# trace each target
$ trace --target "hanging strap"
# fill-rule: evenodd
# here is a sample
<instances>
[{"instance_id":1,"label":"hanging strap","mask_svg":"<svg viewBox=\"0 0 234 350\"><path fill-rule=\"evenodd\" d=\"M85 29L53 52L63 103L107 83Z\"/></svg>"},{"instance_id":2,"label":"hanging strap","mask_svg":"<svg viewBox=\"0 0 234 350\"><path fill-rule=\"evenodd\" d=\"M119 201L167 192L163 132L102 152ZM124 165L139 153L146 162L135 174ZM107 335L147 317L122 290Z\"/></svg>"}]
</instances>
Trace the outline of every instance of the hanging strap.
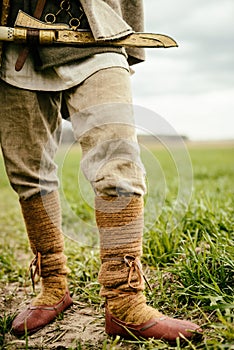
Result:
<instances>
[{"instance_id":1,"label":"hanging strap","mask_svg":"<svg viewBox=\"0 0 234 350\"><path fill-rule=\"evenodd\" d=\"M35 291L35 288L36 276L41 277L41 253L39 252L37 252L35 257L34 258L31 262L29 268L31 281L32 283L33 291Z\"/></svg>"},{"instance_id":2,"label":"hanging strap","mask_svg":"<svg viewBox=\"0 0 234 350\"><path fill-rule=\"evenodd\" d=\"M25 62L28 56L30 49L30 47L29 46L25 46L20 52L15 65L15 69L16 71L20 71L22 69ZM37 3L35 10L33 14L33 17L37 19L40 19L41 16L44 8L45 6L46 0L38 0Z\"/></svg>"}]
</instances>

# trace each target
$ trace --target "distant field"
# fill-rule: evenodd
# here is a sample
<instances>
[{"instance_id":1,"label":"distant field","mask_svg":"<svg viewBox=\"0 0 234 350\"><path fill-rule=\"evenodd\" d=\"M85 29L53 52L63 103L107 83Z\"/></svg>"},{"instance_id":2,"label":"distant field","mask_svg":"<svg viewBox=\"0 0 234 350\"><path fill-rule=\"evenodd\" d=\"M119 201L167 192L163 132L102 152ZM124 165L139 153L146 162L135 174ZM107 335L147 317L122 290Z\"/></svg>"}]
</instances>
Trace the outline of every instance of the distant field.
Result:
<instances>
[{"instance_id":1,"label":"distant field","mask_svg":"<svg viewBox=\"0 0 234 350\"><path fill-rule=\"evenodd\" d=\"M98 246L98 236L94 221L92 189L83 176L79 168L80 150L78 146L72 147L62 146L57 156L61 186L61 198L63 210L63 225L66 238L66 252L71 273L69 279L70 288L75 300L73 309L67 311L60 321L55 322L34 336L19 340L10 335L10 326L15 310L33 295L27 276L28 265L32 256L29 248L16 194L11 189L6 178L1 157L0 160L0 226L1 230L0 245L0 349L164 349L234 349L234 164L234 143L189 143L181 148L172 143L161 147L142 145L142 158L146 168L148 193L145 198L145 224L143 264L147 276L153 288L153 292L146 291L149 303L168 315L193 320L204 328L204 338L198 341L178 343L173 346L162 341L136 341L130 342L107 338L103 331L103 302L100 298L97 277L99 267Z\"/></svg>"}]
</instances>

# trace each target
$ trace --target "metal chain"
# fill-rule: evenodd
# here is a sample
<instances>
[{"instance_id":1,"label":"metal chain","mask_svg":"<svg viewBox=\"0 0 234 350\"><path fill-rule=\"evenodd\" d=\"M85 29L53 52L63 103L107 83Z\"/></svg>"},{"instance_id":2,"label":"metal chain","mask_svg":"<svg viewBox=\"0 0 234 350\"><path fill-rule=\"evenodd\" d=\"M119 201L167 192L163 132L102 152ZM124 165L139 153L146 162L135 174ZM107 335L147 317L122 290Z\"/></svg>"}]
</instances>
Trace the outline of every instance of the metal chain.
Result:
<instances>
[{"instance_id":1,"label":"metal chain","mask_svg":"<svg viewBox=\"0 0 234 350\"><path fill-rule=\"evenodd\" d=\"M69 15L70 19L69 21L69 25L73 30L77 30L79 27L81 23L81 20L84 15L84 12L82 7L79 7L80 13L81 13L79 17L74 17L71 12L71 4L69 0L62 0L60 3L60 7L56 14L50 13L46 14L45 18L45 22L49 24L52 24L56 22L57 18L58 15L62 13L60 12L65 12Z\"/></svg>"}]
</instances>

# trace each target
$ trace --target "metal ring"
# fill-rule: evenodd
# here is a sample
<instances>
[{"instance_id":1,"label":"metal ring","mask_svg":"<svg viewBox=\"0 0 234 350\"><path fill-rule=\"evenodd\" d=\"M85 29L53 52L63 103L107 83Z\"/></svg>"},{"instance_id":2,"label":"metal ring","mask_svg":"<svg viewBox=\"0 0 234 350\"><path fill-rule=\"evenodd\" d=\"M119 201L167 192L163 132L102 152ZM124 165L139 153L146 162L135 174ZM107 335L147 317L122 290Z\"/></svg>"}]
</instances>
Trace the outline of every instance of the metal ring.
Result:
<instances>
[{"instance_id":1,"label":"metal ring","mask_svg":"<svg viewBox=\"0 0 234 350\"><path fill-rule=\"evenodd\" d=\"M53 13L49 13L47 14L46 14L45 18L45 22L51 24L55 23L56 19L56 17Z\"/></svg>"},{"instance_id":2,"label":"metal ring","mask_svg":"<svg viewBox=\"0 0 234 350\"><path fill-rule=\"evenodd\" d=\"M70 3L71 2L67 0L64 0L60 3L60 7L62 10L69 11L71 6Z\"/></svg>"},{"instance_id":3,"label":"metal ring","mask_svg":"<svg viewBox=\"0 0 234 350\"><path fill-rule=\"evenodd\" d=\"M74 17L70 19L69 23L70 27L72 27L74 29L78 28L80 25L80 20L78 18L74 18Z\"/></svg>"}]
</instances>

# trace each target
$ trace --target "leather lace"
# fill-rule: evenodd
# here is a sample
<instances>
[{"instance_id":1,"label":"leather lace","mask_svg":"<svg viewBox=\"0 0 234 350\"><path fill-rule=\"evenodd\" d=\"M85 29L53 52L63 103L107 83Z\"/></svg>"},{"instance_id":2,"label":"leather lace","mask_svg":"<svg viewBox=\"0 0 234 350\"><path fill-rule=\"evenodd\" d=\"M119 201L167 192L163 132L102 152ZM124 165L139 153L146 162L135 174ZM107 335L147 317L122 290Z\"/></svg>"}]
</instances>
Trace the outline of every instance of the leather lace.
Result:
<instances>
[{"instance_id":1,"label":"leather lace","mask_svg":"<svg viewBox=\"0 0 234 350\"><path fill-rule=\"evenodd\" d=\"M33 291L35 291L35 287L36 279L37 275L40 279L41 275L41 253L39 252L37 252L35 257L34 258L31 262L29 268L31 281L32 283Z\"/></svg>"},{"instance_id":2,"label":"leather lace","mask_svg":"<svg viewBox=\"0 0 234 350\"><path fill-rule=\"evenodd\" d=\"M147 279L142 270L141 264L139 258L129 255L125 255L124 257L124 261L129 268L128 281L128 286L134 289L138 289L139 287L143 287L145 281L149 289L152 291L152 289ZM132 279L133 274L136 270L136 272L139 278L139 282L138 285L134 286L131 281Z\"/></svg>"},{"instance_id":3,"label":"leather lace","mask_svg":"<svg viewBox=\"0 0 234 350\"><path fill-rule=\"evenodd\" d=\"M124 258L117 258L119 257L113 258L106 258L102 259L102 262L111 261L115 260L118 261L124 262L129 268L127 283L128 283L128 287L134 290L134 293L140 289L143 289L144 285L144 280L151 292L153 290L152 289L147 279L142 270L141 264L139 258L131 255L125 255ZM134 281L134 285L132 282L132 278L135 271L136 272L138 277L138 281L137 285ZM121 290L121 292L117 289L111 289L112 292L115 292L120 295L120 294L124 293L131 294L131 292L127 291L125 292Z\"/></svg>"}]
</instances>

